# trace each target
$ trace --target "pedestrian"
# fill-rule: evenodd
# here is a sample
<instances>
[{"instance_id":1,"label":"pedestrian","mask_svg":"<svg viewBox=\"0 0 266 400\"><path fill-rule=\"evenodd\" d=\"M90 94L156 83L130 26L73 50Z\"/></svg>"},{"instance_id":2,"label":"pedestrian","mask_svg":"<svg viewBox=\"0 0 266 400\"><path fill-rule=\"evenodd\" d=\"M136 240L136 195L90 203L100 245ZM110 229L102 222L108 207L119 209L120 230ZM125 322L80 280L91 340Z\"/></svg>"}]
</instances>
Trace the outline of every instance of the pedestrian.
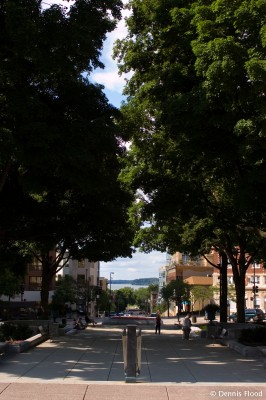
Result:
<instances>
[{"instance_id":1,"label":"pedestrian","mask_svg":"<svg viewBox=\"0 0 266 400\"><path fill-rule=\"evenodd\" d=\"M190 317L191 317L191 313L188 313L184 319L183 318L182 327L183 335L183 339L188 340L189 340L189 336L191 331L191 325L192 325Z\"/></svg>"},{"instance_id":2,"label":"pedestrian","mask_svg":"<svg viewBox=\"0 0 266 400\"><path fill-rule=\"evenodd\" d=\"M160 311L157 311L156 316L156 322L155 329L155 333L156 335L158 331L158 334L160 334L161 326L161 316L159 312Z\"/></svg>"}]
</instances>

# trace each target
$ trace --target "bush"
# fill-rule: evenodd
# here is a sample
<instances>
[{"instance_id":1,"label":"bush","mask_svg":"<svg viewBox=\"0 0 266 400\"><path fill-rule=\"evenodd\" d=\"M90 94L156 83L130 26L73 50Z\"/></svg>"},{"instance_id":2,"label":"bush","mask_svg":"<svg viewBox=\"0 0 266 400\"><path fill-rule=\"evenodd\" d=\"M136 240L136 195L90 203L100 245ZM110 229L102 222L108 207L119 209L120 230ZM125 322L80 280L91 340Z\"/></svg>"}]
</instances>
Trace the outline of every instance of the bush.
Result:
<instances>
[{"instance_id":1,"label":"bush","mask_svg":"<svg viewBox=\"0 0 266 400\"><path fill-rule=\"evenodd\" d=\"M254 345L266 345L266 327L257 327L253 329L242 329L238 341L243 344Z\"/></svg>"},{"instance_id":2,"label":"bush","mask_svg":"<svg viewBox=\"0 0 266 400\"><path fill-rule=\"evenodd\" d=\"M4 323L4 324L0 326L0 341L15 340L24 340L32 336L33 332L29 327L29 326L24 324L18 325L16 325L8 323Z\"/></svg>"}]
</instances>

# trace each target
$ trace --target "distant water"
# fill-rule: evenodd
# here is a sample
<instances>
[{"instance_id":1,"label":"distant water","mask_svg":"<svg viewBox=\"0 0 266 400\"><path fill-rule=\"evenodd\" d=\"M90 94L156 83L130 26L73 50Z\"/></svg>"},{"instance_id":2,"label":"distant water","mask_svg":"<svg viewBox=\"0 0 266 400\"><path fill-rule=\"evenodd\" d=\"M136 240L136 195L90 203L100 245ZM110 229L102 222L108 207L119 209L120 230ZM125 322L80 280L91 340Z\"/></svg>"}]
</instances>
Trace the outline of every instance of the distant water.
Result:
<instances>
[{"instance_id":1,"label":"distant water","mask_svg":"<svg viewBox=\"0 0 266 400\"><path fill-rule=\"evenodd\" d=\"M149 286L147 285L135 285L129 284L123 283L125 284L111 284L111 289L114 290L118 290L125 287L129 287L135 290L139 289L140 288L146 288ZM110 287L109 288L110 290Z\"/></svg>"}]
</instances>

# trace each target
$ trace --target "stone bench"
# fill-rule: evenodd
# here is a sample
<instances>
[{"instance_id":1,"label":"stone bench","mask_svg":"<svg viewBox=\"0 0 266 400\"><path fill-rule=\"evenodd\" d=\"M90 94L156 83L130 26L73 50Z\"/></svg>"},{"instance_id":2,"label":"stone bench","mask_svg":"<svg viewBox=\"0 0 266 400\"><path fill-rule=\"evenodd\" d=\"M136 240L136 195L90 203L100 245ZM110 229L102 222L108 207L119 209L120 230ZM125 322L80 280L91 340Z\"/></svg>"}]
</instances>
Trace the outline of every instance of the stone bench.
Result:
<instances>
[{"instance_id":1,"label":"stone bench","mask_svg":"<svg viewBox=\"0 0 266 400\"><path fill-rule=\"evenodd\" d=\"M70 329L66 331L65 334L66 335L77 334L79 330L77 329Z\"/></svg>"},{"instance_id":2,"label":"stone bench","mask_svg":"<svg viewBox=\"0 0 266 400\"><path fill-rule=\"evenodd\" d=\"M25 351L31 348L36 346L44 341L48 339L48 334L47 334L42 326L38 326L38 331L41 332L25 340L19 341L17 341L13 343L6 343L6 346L5 353L19 353L23 351Z\"/></svg>"},{"instance_id":3,"label":"stone bench","mask_svg":"<svg viewBox=\"0 0 266 400\"><path fill-rule=\"evenodd\" d=\"M229 348L230 348L236 351L245 357L252 357L259 358L261 355L261 351L258 347L247 346L240 343L234 340L229 340L228 344Z\"/></svg>"},{"instance_id":4,"label":"stone bench","mask_svg":"<svg viewBox=\"0 0 266 400\"><path fill-rule=\"evenodd\" d=\"M19 353L25 351L26 351L31 348L36 346L41 343L47 339L48 338L41 334L37 334L21 342L7 343L6 353Z\"/></svg>"}]
</instances>

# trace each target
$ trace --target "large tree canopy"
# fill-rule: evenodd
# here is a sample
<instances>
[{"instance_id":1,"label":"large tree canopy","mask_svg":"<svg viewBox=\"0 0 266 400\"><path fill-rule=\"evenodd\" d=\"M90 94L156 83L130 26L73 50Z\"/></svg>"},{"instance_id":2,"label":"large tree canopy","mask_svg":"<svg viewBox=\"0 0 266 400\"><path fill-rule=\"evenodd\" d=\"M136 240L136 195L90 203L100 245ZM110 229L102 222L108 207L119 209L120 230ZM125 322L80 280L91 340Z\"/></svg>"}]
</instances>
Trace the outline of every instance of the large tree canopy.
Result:
<instances>
[{"instance_id":1,"label":"large tree canopy","mask_svg":"<svg viewBox=\"0 0 266 400\"><path fill-rule=\"evenodd\" d=\"M204 0L192 1L176 0L133 0L128 2L133 14L128 19L128 36L117 43L115 53L120 63L121 72L134 72L125 90L129 97L128 102L123 109L124 117L123 128L132 138L132 145L125 168L125 179L138 192L138 205L133 208L137 223L149 220L152 226L139 230L135 242L149 252L153 248L175 252L182 249L194 253L207 253L212 246L231 261L237 292L238 318L244 320L244 291L245 273L248 266L255 259L265 258L266 204L265 116L266 70L266 31L265 26L266 0L250 1Z\"/></svg>"},{"instance_id":2,"label":"large tree canopy","mask_svg":"<svg viewBox=\"0 0 266 400\"><path fill-rule=\"evenodd\" d=\"M99 85L93 85L89 80L89 73L96 67L104 67L99 59L106 34L113 30L121 16L122 1L118 0L76 0L69 10L56 5L42 10L41 1L31 0L2 0L0 7L1 44L0 49L0 143L0 237L3 242L22 242L24 248L41 258L44 264L43 277L44 290L43 303L47 302L50 277L59 269L66 249L69 257L86 257L92 260L111 260L119 256L129 256L131 252L132 231L128 222L127 210L131 197L119 180L120 162L124 155L123 136L116 123L119 116L119 111L109 104ZM59 258L51 260L48 252L54 248Z\"/></svg>"}]
</instances>

